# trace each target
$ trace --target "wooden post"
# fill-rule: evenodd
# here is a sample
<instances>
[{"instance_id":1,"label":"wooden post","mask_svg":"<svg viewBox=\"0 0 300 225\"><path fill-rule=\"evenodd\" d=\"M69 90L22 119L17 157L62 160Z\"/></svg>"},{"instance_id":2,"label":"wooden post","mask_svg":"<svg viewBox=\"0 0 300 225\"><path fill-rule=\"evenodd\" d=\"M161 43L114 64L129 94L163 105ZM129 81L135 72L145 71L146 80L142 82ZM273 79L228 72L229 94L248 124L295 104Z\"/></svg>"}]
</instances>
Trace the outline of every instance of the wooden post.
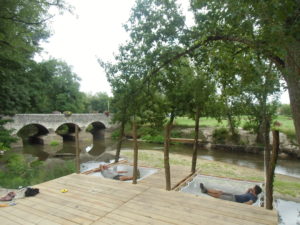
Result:
<instances>
[{"instance_id":1,"label":"wooden post","mask_svg":"<svg viewBox=\"0 0 300 225\"><path fill-rule=\"evenodd\" d=\"M75 137L76 153L76 158L75 162L76 166L75 164L76 168L75 166L76 170L76 173L79 174L80 172L80 162L79 153L80 155L79 148L79 138L78 131L78 127L79 126L75 125Z\"/></svg>"},{"instance_id":2,"label":"wooden post","mask_svg":"<svg viewBox=\"0 0 300 225\"><path fill-rule=\"evenodd\" d=\"M166 190L170 191L171 189L171 177L170 172L169 155L170 137L171 130L174 118L174 116L172 113L170 119L165 128L165 132L164 149L164 165L165 169L166 185Z\"/></svg>"},{"instance_id":3,"label":"wooden post","mask_svg":"<svg viewBox=\"0 0 300 225\"><path fill-rule=\"evenodd\" d=\"M194 173L196 172L197 157L199 144L198 142L199 134L199 124L200 110L198 106L196 111L195 118L195 131L194 144L193 148L192 165L191 172Z\"/></svg>"},{"instance_id":4,"label":"wooden post","mask_svg":"<svg viewBox=\"0 0 300 225\"><path fill-rule=\"evenodd\" d=\"M268 171L269 169L268 176L268 182L269 180L268 186L266 183L266 189L268 189L268 191L265 191L269 194L268 195L266 199L266 209L268 209L272 210L273 208L273 186L275 170L278 157L279 149L279 142L280 144L279 135L279 131L274 130L273 132L272 130L273 140L272 152L271 154L269 166Z\"/></svg>"},{"instance_id":5,"label":"wooden post","mask_svg":"<svg viewBox=\"0 0 300 225\"><path fill-rule=\"evenodd\" d=\"M133 184L137 184L137 176L138 172L137 174L138 164L138 149L137 134L137 130L136 121L134 117L132 124L132 130L134 142L134 154L133 171L133 178L132 182Z\"/></svg>"},{"instance_id":6,"label":"wooden post","mask_svg":"<svg viewBox=\"0 0 300 225\"><path fill-rule=\"evenodd\" d=\"M264 118L263 127L264 125L264 163L265 181L265 202L268 202L268 200L270 197L270 176L269 172L270 172L269 168L270 160L270 139L269 135L270 127L270 123L268 119L266 118ZM265 206L266 208L266 203Z\"/></svg>"}]
</instances>

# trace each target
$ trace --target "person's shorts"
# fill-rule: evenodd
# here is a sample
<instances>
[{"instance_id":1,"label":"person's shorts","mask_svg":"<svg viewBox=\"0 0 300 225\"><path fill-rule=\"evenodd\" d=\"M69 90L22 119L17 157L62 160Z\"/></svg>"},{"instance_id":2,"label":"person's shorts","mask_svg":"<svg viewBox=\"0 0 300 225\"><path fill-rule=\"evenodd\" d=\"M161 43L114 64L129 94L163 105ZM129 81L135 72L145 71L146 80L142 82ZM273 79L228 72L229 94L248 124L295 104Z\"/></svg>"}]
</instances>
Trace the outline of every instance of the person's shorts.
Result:
<instances>
[{"instance_id":1,"label":"person's shorts","mask_svg":"<svg viewBox=\"0 0 300 225\"><path fill-rule=\"evenodd\" d=\"M120 177L123 175L117 175L112 178L115 180L120 180Z\"/></svg>"},{"instance_id":2,"label":"person's shorts","mask_svg":"<svg viewBox=\"0 0 300 225\"><path fill-rule=\"evenodd\" d=\"M234 201L235 203L236 199L235 201L235 196L232 194L227 193L223 193L220 197L220 199L226 200L229 201Z\"/></svg>"}]
</instances>

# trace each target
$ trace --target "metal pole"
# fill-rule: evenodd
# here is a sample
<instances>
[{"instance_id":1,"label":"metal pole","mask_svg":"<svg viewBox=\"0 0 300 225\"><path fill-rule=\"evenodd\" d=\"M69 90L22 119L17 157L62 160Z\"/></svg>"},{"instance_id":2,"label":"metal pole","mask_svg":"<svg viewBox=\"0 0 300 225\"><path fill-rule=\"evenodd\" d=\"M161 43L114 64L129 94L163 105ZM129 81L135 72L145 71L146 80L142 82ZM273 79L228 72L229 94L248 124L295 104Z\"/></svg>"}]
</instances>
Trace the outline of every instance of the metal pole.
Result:
<instances>
[{"instance_id":1,"label":"metal pole","mask_svg":"<svg viewBox=\"0 0 300 225\"><path fill-rule=\"evenodd\" d=\"M75 159L76 173L79 174L80 172L80 166L79 151L79 138L78 131L78 127L79 126L75 125L75 136L76 152L76 161Z\"/></svg>"}]
</instances>

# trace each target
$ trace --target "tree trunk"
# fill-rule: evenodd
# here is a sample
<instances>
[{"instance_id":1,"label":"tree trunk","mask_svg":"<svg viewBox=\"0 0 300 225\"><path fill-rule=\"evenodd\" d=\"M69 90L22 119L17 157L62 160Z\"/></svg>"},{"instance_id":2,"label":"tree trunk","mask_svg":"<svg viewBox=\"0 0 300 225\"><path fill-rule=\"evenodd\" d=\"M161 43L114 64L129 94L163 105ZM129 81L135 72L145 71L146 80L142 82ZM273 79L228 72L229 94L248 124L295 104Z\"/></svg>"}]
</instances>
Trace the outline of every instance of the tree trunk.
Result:
<instances>
[{"instance_id":1,"label":"tree trunk","mask_svg":"<svg viewBox=\"0 0 300 225\"><path fill-rule=\"evenodd\" d=\"M197 157L199 145L198 141L199 137L199 123L200 113L200 109L201 108L197 107L195 117L195 132L194 143L193 150L192 163L191 172L194 173L196 172Z\"/></svg>"},{"instance_id":2,"label":"tree trunk","mask_svg":"<svg viewBox=\"0 0 300 225\"><path fill-rule=\"evenodd\" d=\"M170 118L170 119L165 128L165 133L164 150L164 165L165 169L166 185L166 190L170 191L171 189L171 179L170 172L169 155L170 137L171 130L174 118L174 116L172 112Z\"/></svg>"},{"instance_id":3,"label":"tree trunk","mask_svg":"<svg viewBox=\"0 0 300 225\"><path fill-rule=\"evenodd\" d=\"M271 158L268 170L269 170L268 177L269 175L269 181L268 186L266 183L266 189L268 189L268 196L266 199L266 209L268 209L272 210L273 208L273 191L274 173L277 162L279 150L279 132L277 131L272 131L273 137L273 144Z\"/></svg>"},{"instance_id":4,"label":"tree trunk","mask_svg":"<svg viewBox=\"0 0 300 225\"><path fill-rule=\"evenodd\" d=\"M232 137L236 136L236 134L237 136L236 131L233 119L231 114L229 113L227 113L227 118L229 127Z\"/></svg>"},{"instance_id":5,"label":"tree trunk","mask_svg":"<svg viewBox=\"0 0 300 225\"><path fill-rule=\"evenodd\" d=\"M285 68L283 72L283 75L285 80L287 84L290 100L291 109L296 133L297 141L300 146L300 41L293 41L287 48L287 55L285 59Z\"/></svg>"},{"instance_id":6,"label":"tree trunk","mask_svg":"<svg viewBox=\"0 0 300 225\"><path fill-rule=\"evenodd\" d=\"M264 138L265 131L264 122L260 122L260 123L257 130L256 137L256 142L260 144L264 144L265 142L265 136Z\"/></svg>"},{"instance_id":7,"label":"tree trunk","mask_svg":"<svg viewBox=\"0 0 300 225\"><path fill-rule=\"evenodd\" d=\"M125 125L126 124L122 121L120 129L120 135L119 140L117 146L115 158L115 162L116 164L119 160L121 148L124 136Z\"/></svg>"},{"instance_id":8,"label":"tree trunk","mask_svg":"<svg viewBox=\"0 0 300 225\"><path fill-rule=\"evenodd\" d=\"M137 133L137 128L135 119L134 118L132 125L132 130L134 142L134 155L133 159L134 157L133 168L133 179L132 183L135 184L137 184L137 176L138 172L137 174L138 160L138 150Z\"/></svg>"}]
</instances>

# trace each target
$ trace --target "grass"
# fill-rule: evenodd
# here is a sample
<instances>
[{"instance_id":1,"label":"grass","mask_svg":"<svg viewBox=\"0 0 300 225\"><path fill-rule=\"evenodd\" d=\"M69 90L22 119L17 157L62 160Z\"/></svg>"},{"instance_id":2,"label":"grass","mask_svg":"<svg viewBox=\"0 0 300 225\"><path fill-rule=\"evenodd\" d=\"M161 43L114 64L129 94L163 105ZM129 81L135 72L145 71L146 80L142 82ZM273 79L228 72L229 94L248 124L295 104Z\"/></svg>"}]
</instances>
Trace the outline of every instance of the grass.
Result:
<instances>
[{"instance_id":1,"label":"grass","mask_svg":"<svg viewBox=\"0 0 300 225\"><path fill-rule=\"evenodd\" d=\"M264 173L259 170L216 161L212 161L201 159L197 159L197 168L199 169L200 173L213 176L218 176L246 180L262 182L264 181ZM275 195L281 197L296 198L300 198L300 179L294 178L290 178L286 176L282 175L276 175L274 185ZM162 151L154 150L139 150L139 163L149 167L164 168L163 153ZM191 155L186 155L175 153L170 154L170 165L177 165L191 167ZM122 151L122 156L128 157L129 159L133 159L133 151Z\"/></svg>"},{"instance_id":2,"label":"grass","mask_svg":"<svg viewBox=\"0 0 300 225\"><path fill-rule=\"evenodd\" d=\"M285 134L292 140L296 138L295 134L295 130L293 121L291 117L283 116L277 116L276 121L280 122L281 126L278 128L281 132ZM221 120L220 122L213 118L207 117L202 117L204 118L200 118L200 127L226 127L227 125L227 120ZM179 117L175 119L175 124L179 126L188 127L194 127L195 123L193 119L186 117ZM246 116L242 116L241 118L240 127L241 127L245 124L246 120Z\"/></svg>"},{"instance_id":3,"label":"grass","mask_svg":"<svg viewBox=\"0 0 300 225\"><path fill-rule=\"evenodd\" d=\"M201 118L199 123L201 127L216 127L225 126L227 125L227 121L225 120L220 121L222 122L218 122L216 119L208 117L203 117ZM195 126L195 122L193 119L186 117L177 117L175 120L174 124L178 125L179 126L193 127Z\"/></svg>"}]
</instances>

